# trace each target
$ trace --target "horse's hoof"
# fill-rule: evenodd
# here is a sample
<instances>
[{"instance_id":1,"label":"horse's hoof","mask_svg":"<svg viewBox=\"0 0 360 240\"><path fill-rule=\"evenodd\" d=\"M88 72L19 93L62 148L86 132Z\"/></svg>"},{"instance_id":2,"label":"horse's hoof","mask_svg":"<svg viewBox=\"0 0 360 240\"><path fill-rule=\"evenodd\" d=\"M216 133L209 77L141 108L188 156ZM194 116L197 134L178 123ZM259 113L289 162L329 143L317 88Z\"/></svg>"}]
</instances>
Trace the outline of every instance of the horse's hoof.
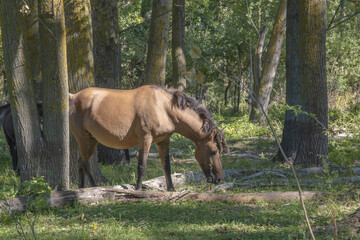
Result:
<instances>
[{"instance_id":1,"label":"horse's hoof","mask_svg":"<svg viewBox=\"0 0 360 240\"><path fill-rule=\"evenodd\" d=\"M175 192L176 191L174 187L169 187L168 186L167 191L171 192Z\"/></svg>"}]
</instances>

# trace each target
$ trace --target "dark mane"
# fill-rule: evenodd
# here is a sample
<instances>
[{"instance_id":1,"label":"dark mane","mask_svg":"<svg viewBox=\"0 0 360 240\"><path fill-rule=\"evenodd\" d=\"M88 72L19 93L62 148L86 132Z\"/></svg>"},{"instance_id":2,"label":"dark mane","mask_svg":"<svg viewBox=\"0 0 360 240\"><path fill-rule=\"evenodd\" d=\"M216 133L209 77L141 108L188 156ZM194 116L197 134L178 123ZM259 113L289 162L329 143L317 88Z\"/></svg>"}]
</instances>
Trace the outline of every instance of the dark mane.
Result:
<instances>
[{"instance_id":1,"label":"dark mane","mask_svg":"<svg viewBox=\"0 0 360 240\"><path fill-rule=\"evenodd\" d=\"M203 122L202 130L208 135L216 128L216 125L212 119L212 114L206 109L204 105L203 105L193 98L188 96L182 92L177 90L173 92L173 97L171 101L172 105L177 107L183 110L187 108L189 108L195 111Z\"/></svg>"}]
</instances>

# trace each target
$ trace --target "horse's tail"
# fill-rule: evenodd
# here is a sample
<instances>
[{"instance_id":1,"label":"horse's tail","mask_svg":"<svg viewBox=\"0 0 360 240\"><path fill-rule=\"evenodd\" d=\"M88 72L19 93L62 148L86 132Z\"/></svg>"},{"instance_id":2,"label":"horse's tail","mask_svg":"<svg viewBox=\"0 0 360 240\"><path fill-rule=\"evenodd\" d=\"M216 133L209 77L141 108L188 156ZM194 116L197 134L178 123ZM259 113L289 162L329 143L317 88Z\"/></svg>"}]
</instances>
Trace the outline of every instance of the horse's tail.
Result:
<instances>
[{"instance_id":1,"label":"horse's tail","mask_svg":"<svg viewBox=\"0 0 360 240\"><path fill-rule=\"evenodd\" d=\"M74 102L75 94L73 94L69 93L69 113L71 113L75 107Z\"/></svg>"}]
</instances>

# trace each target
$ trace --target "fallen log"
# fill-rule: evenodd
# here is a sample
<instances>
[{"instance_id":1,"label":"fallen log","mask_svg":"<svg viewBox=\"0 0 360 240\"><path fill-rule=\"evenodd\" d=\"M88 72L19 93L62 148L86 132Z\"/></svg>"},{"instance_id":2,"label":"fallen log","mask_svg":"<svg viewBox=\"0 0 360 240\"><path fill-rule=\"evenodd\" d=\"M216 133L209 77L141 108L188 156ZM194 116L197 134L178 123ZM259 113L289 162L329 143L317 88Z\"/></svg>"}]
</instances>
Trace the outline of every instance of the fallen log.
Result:
<instances>
[{"instance_id":1,"label":"fallen log","mask_svg":"<svg viewBox=\"0 0 360 240\"><path fill-rule=\"evenodd\" d=\"M112 189L134 189L133 185L120 185L118 186L102 187L84 188L76 190L58 191L52 191L49 197L45 199L49 207L57 207L72 206L76 202L82 204L91 203L95 203L106 200L115 200L115 193L107 190ZM0 201L0 213L4 210L8 212L17 211L23 211L27 209L28 197L17 197L6 200Z\"/></svg>"},{"instance_id":2,"label":"fallen log","mask_svg":"<svg viewBox=\"0 0 360 240\"><path fill-rule=\"evenodd\" d=\"M247 203L255 201L276 202L284 201L286 202L294 200L299 200L299 193L295 191L289 192L273 192L251 193L225 194L203 193L199 193L189 192L185 194L181 194L180 197L176 197L180 194L177 192L160 192L144 191L142 192L129 190L116 189L112 190L109 190L117 193L116 198L122 201L130 199L142 199L150 201L163 201L167 199L177 200L188 199L205 202L240 202ZM318 195L318 192L304 191L302 194L304 200L308 200L312 199Z\"/></svg>"},{"instance_id":3,"label":"fallen log","mask_svg":"<svg viewBox=\"0 0 360 240\"><path fill-rule=\"evenodd\" d=\"M299 195L298 192L274 192L252 193L225 194L205 193L183 192L170 192L148 191L139 191L124 189L124 186L114 186L112 187L101 187L87 188L71 191L52 191L50 197L46 198L49 207L57 207L72 206L75 202L81 204L98 203L107 200L115 200L123 202L135 202L141 200L145 200L153 202L173 201L177 201L185 199L190 199L195 201L210 202L239 202L246 203L256 201L277 202L282 201L286 202L299 199ZM26 196L21 198L14 198L7 200L0 201L0 213L4 210L8 212L17 211L22 211L26 210L27 202ZM304 201L312 199L319 194L315 192L306 191L302 192Z\"/></svg>"}]
</instances>

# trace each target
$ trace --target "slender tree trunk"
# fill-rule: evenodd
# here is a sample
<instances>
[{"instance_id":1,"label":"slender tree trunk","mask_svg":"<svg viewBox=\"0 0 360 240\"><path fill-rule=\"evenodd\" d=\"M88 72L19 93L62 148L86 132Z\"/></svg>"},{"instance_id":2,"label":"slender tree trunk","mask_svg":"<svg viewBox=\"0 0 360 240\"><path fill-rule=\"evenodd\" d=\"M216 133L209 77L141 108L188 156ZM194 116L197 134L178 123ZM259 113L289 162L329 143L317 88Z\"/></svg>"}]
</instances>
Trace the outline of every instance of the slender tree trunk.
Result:
<instances>
[{"instance_id":1,"label":"slender tree trunk","mask_svg":"<svg viewBox=\"0 0 360 240\"><path fill-rule=\"evenodd\" d=\"M228 100L229 90L231 86L232 81L230 80L229 79L227 87L225 88L224 97L224 102L225 108L228 104Z\"/></svg>"},{"instance_id":2,"label":"slender tree trunk","mask_svg":"<svg viewBox=\"0 0 360 240\"><path fill-rule=\"evenodd\" d=\"M310 1L310 0L300 2L293 0L288 0L287 33L286 62L286 101L291 106L299 105L303 110L310 114L314 114L318 121L327 128L328 120L327 88L326 84L325 25L325 0ZM327 135L324 133L325 129L313 118L305 114L296 115L290 110L285 113L285 120L282 140L281 144L287 157L291 158L294 163L298 165L309 166L313 164L320 166L323 159L328 156ZM283 162L284 160L279 152L276 158Z\"/></svg>"},{"instance_id":3,"label":"slender tree trunk","mask_svg":"<svg viewBox=\"0 0 360 240\"><path fill-rule=\"evenodd\" d=\"M261 78L262 74L261 73L261 68L262 58L266 36L269 29L265 27L260 31L257 47L254 56L254 61L253 74L254 80L253 85L254 97L258 98L259 91ZM251 110L249 119L250 121L254 121L258 118L256 110L257 104L255 101L252 101Z\"/></svg>"},{"instance_id":4,"label":"slender tree trunk","mask_svg":"<svg viewBox=\"0 0 360 240\"><path fill-rule=\"evenodd\" d=\"M172 9L172 62L173 82L173 86L183 91L186 87L186 81L185 76L186 70L185 47L185 0L173 0Z\"/></svg>"},{"instance_id":5,"label":"slender tree trunk","mask_svg":"<svg viewBox=\"0 0 360 240\"><path fill-rule=\"evenodd\" d=\"M171 4L170 0L153 0L153 4L152 11L148 45L147 58L145 70L145 84L155 83L165 85L165 79L166 57L169 31L169 24Z\"/></svg>"},{"instance_id":6,"label":"slender tree trunk","mask_svg":"<svg viewBox=\"0 0 360 240\"><path fill-rule=\"evenodd\" d=\"M96 86L101 87L117 89L121 88L121 63L120 59L121 55L118 17L118 10L117 1L99 0L92 0L92 17L93 21L94 43L95 76L95 82ZM99 162L108 164L123 163L127 163L131 160L128 154L128 150L124 150L109 148L101 144L98 144L98 154L97 154Z\"/></svg>"},{"instance_id":7,"label":"slender tree trunk","mask_svg":"<svg viewBox=\"0 0 360 240\"><path fill-rule=\"evenodd\" d=\"M7 91L9 94L12 111L15 130L20 173L21 173L21 181L24 181L42 175L41 160L41 151L44 147L44 143L42 139L40 125L37 113L36 98L35 90L32 81L36 76L33 66L37 66L38 56L37 50L38 48L37 30L38 32L37 9L37 5L35 1L28 5L24 2L19 0L7 1L2 0L1 3L1 24L4 49L5 69L9 83ZM27 9L31 9L30 13Z\"/></svg>"},{"instance_id":8,"label":"slender tree trunk","mask_svg":"<svg viewBox=\"0 0 360 240\"><path fill-rule=\"evenodd\" d=\"M43 83L43 119L44 139L46 147L46 155L43 159L43 165L48 173L44 176L51 186L62 190L69 189L69 116L68 103L69 99L68 92L68 77L67 64L66 41L64 6L62 0L39 0L39 14L41 23L39 28L40 36L40 50L41 64Z\"/></svg>"},{"instance_id":9,"label":"slender tree trunk","mask_svg":"<svg viewBox=\"0 0 360 240\"><path fill-rule=\"evenodd\" d=\"M237 112L239 112L239 108L241 99L242 87L243 83L242 74L242 68L241 51L241 44L239 44L237 48L237 52L238 68L239 73L238 76L239 83L236 87L238 88L237 95L236 111Z\"/></svg>"},{"instance_id":10,"label":"slender tree trunk","mask_svg":"<svg viewBox=\"0 0 360 240\"><path fill-rule=\"evenodd\" d=\"M70 92L75 93L83 89L94 85L94 68L93 45L93 40L92 21L90 15L90 0L67 0L65 8L65 12L67 36L67 54L68 66L69 86ZM79 180L79 159L80 157L77 144L73 136L71 134L70 141L70 171L71 181L77 184ZM90 158L90 171L96 183L99 184L105 182L106 180L102 174L98 164L96 153Z\"/></svg>"},{"instance_id":11,"label":"slender tree trunk","mask_svg":"<svg viewBox=\"0 0 360 240\"><path fill-rule=\"evenodd\" d=\"M266 55L266 59L263 70L261 75L259 87L256 93L257 100L263 107L266 114L268 107L269 103L276 72L279 61L283 39L285 34L286 24L286 8L287 0L281 0L280 4L276 19L274 25L268 48ZM257 112L250 115L250 121L263 121L265 117L261 113L260 107L257 103L253 103L251 112L255 111Z\"/></svg>"}]
</instances>

